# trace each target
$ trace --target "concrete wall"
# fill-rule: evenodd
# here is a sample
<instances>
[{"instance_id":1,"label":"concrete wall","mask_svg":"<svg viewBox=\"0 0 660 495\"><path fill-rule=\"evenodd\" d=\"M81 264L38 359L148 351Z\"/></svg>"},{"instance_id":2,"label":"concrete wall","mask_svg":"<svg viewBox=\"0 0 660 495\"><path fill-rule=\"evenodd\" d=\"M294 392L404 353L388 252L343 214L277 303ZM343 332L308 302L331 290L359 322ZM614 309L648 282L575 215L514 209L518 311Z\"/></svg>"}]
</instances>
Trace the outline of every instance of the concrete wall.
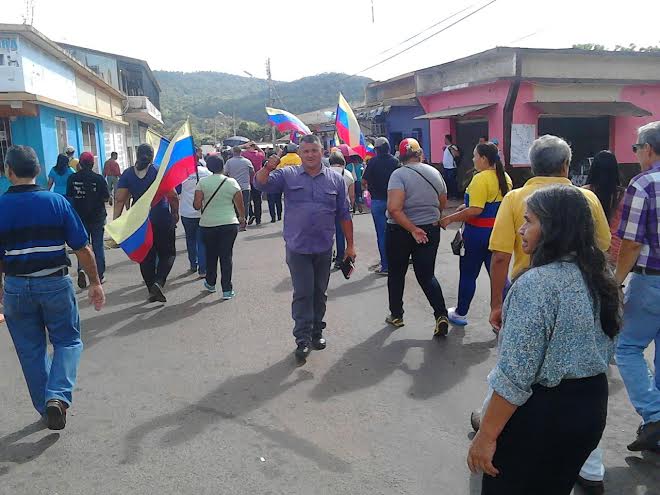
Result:
<instances>
[{"instance_id":1,"label":"concrete wall","mask_svg":"<svg viewBox=\"0 0 660 495\"><path fill-rule=\"evenodd\" d=\"M0 66L0 92L21 92L25 91L25 87L22 63L20 59L20 40L16 35L0 33L0 54L3 58L3 62Z\"/></svg>"},{"instance_id":2,"label":"concrete wall","mask_svg":"<svg viewBox=\"0 0 660 495\"><path fill-rule=\"evenodd\" d=\"M73 106L79 104L76 90L76 79L74 71L66 65L35 46L25 39L21 37L20 48L20 53L22 61L26 92L39 95Z\"/></svg>"},{"instance_id":3,"label":"concrete wall","mask_svg":"<svg viewBox=\"0 0 660 495\"><path fill-rule=\"evenodd\" d=\"M617 117L614 124L615 130L612 137L611 147L620 163L636 163L636 158L631 149L632 145L637 142L637 129L644 124L660 120L660 85L648 86L649 85L625 86L621 91L621 100L630 102L651 112L653 115L646 117Z\"/></svg>"},{"instance_id":4,"label":"concrete wall","mask_svg":"<svg viewBox=\"0 0 660 495\"><path fill-rule=\"evenodd\" d=\"M67 47L65 48L72 56L91 69L93 67L98 68L98 75L103 78L104 81L114 87L115 89L120 90L119 86L117 62L114 58L87 51L81 48L71 48Z\"/></svg>"},{"instance_id":5,"label":"concrete wall","mask_svg":"<svg viewBox=\"0 0 660 495\"><path fill-rule=\"evenodd\" d=\"M366 105L379 102L389 98L394 98L415 93L415 79L413 75L399 79L392 81L388 81L380 83L373 83L366 88L365 93L365 103Z\"/></svg>"}]
</instances>

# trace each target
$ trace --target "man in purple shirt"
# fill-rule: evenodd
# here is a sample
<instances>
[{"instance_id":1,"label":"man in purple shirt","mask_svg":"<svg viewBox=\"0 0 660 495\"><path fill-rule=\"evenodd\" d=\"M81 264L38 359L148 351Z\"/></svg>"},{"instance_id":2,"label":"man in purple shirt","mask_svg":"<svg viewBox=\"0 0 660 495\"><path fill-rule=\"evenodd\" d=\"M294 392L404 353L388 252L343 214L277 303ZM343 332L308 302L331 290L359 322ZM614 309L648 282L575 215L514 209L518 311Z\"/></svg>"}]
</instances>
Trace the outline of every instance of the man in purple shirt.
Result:
<instances>
[{"instance_id":1,"label":"man in purple shirt","mask_svg":"<svg viewBox=\"0 0 660 495\"><path fill-rule=\"evenodd\" d=\"M625 193L621 222L618 233L622 240L616 270L617 281L622 284L632 270L625 297L623 328L617 344L616 360L632 404L643 419L643 423L638 430L637 439L627 447L632 451L651 450L660 452L660 223L660 121L645 125L639 129L637 142L633 148L643 172L633 178ZM644 350L655 340L655 374L651 373L644 357Z\"/></svg>"},{"instance_id":2,"label":"man in purple shirt","mask_svg":"<svg viewBox=\"0 0 660 495\"><path fill-rule=\"evenodd\" d=\"M322 332L326 325L323 319L325 314L336 219L340 221L347 243L345 258L356 258L353 242L353 226L344 182L340 174L321 164L323 149L318 136L309 135L302 137L298 153L302 160L302 167L286 167L276 170L268 163L256 174L254 184L261 191L269 193L284 193L285 211L283 235L286 245L286 260L290 271L293 288L292 316L295 323L293 332L297 346L295 354L301 364L305 362L312 348L320 351L327 346Z\"/></svg>"}]
</instances>

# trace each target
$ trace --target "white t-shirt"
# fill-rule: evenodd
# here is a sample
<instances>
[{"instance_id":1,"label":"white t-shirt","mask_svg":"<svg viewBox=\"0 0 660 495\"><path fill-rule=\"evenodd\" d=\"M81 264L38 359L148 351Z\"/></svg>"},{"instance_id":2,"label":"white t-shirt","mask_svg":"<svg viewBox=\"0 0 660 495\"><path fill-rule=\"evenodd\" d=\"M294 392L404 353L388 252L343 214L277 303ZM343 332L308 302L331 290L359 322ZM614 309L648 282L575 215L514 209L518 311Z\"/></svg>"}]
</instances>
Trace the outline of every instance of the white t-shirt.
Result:
<instances>
[{"instance_id":1,"label":"white t-shirt","mask_svg":"<svg viewBox=\"0 0 660 495\"><path fill-rule=\"evenodd\" d=\"M197 185L197 174L192 174L181 184L180 205L179 210L180 216L188 218L201 218L201 212L193 208L194 195ZM198 175L200 180L205 177L212 175L212 174L206 167L198 166Z\"/></svg>"},{"instance_id":2,"label":"white t-shirt","mask_svg":"<svg viewBox=\"0 0 660 495\"><path fill-rule=\"evenodd\" d=\"M339 173L343 177L345 184L347 198L348 196L348 190L351 185L355 183L355 180L351 172L344 169L344 168L336 166L329 167Z\"/></svg>"},{"instance_id":3,"label":"white t-shirt","mask_svg":"<svg viewBox=\"0 0 660 495\"><path fill-rule=\"evenodd\" d=\"M455 163L455 159L450 150L450 148L454 150L456 150L457 149L455 145L450 145L445 148L443 158L443 167L446 169L454 168L456 167Z\"/></svg>"}]
</instances>

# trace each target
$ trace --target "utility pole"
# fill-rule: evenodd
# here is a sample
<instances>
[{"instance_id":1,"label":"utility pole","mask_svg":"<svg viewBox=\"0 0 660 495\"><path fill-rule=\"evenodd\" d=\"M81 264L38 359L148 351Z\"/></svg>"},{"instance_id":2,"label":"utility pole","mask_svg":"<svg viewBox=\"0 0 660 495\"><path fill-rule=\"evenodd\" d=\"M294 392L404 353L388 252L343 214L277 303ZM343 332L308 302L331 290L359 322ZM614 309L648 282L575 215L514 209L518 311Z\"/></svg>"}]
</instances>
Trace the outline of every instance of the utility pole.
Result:
<instances>
[{"instance_id":1,"label":"utility pole","mask_svg":"<svg viewBox=\"0 0 660 495\"><path fill-rule=\"evenodd\" d=\"M275 104L274 99L274 90L271 71L270 58L267 58L266 65L266 70L269 89L269 106L273 108ZM273 150L274 152L276 149L276 136L275 127L271 125L271 135Z\"/></svg>"}]
</instances>

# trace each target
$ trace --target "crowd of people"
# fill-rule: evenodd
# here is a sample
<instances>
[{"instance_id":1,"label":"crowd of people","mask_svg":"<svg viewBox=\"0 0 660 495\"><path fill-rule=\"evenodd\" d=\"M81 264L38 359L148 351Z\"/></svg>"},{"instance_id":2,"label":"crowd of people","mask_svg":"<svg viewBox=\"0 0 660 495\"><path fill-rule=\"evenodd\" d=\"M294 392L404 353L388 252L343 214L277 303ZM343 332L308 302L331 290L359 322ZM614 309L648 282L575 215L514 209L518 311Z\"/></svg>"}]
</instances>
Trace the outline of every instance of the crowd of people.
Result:
<instances>
[{"instance_id":1,"label":"crowd of people","mask_svg":"<svg viewBox=\"0 0 660 495\"><path fill-rule=\"evenodd\" d=\"M151 302L167 302L164 288L175 261L175 227L181 219L185 232L190 273L199 276L206 291L216 292L219 264L222 299L237 296L232 283L233 247L240 232L261 221L265 193L272 223L284 219L285 257L293 285L292 312L296 359L302 366L313 351L325 349L327 290L331 273L356 260L352 214L370 206L380 261L369 269L387 279L389 311L384 320L395 328L404 327L403 293L409 264L434 313L433 338L447 338L451 324L465 326L482 266L489 272L491 297L489 323L498 338L498 360L487 379L490 388L481 408L470 415L475 434L466 460L471 471L483 473L482 494L569 494L576 482L590 493L603 493L604 466L600 441L607 421L608 371L612 362L617 364L631 401L643 421L629 451L660 451L660 221L660 121L640 127L634 149L642 172L623 186L615 154L605 150L595 155L585 188L574 187L568 178L572 154L570 145L558 136L540 136L528 152L534 177L516 190L504 168L497 143L484 140L473 149L474 174L457 209L446 214L448 197L457 196L456 169L462 154L447 135L442 170L428 164L416 139L403 138L394 153L385 137L374 140L375 155L366 163L346 144L325 151L318 137L310 134L268 156L253 142L231 149L231 156L197 153L197 171L150 208L154 244L139 268ZM120 173L111 163L104 177L94 172L94 157L85 151L77 161L63 153L49 174L48 192L35 184L41 169L33 149L17 145L6 153L6 177L10 184L0 199L0 266L4 275L4 311L35 409L52 429L64 429L82 348L77 302L68 270L67 245L78 258L78 286L89 289L89 297L98 311L104 304L105 263L103 237L107 203L112 201L115 219L146 192L158 175L151 145L139 145L135 165ZM448 308L435 269L441 232L452 224L460 225L451 244L460 271L456 307ZM648 368L643 351L654 341L656 373ZM47 357L46 330L54 349L52 361Z\"/></svg>"}]
</instances>

